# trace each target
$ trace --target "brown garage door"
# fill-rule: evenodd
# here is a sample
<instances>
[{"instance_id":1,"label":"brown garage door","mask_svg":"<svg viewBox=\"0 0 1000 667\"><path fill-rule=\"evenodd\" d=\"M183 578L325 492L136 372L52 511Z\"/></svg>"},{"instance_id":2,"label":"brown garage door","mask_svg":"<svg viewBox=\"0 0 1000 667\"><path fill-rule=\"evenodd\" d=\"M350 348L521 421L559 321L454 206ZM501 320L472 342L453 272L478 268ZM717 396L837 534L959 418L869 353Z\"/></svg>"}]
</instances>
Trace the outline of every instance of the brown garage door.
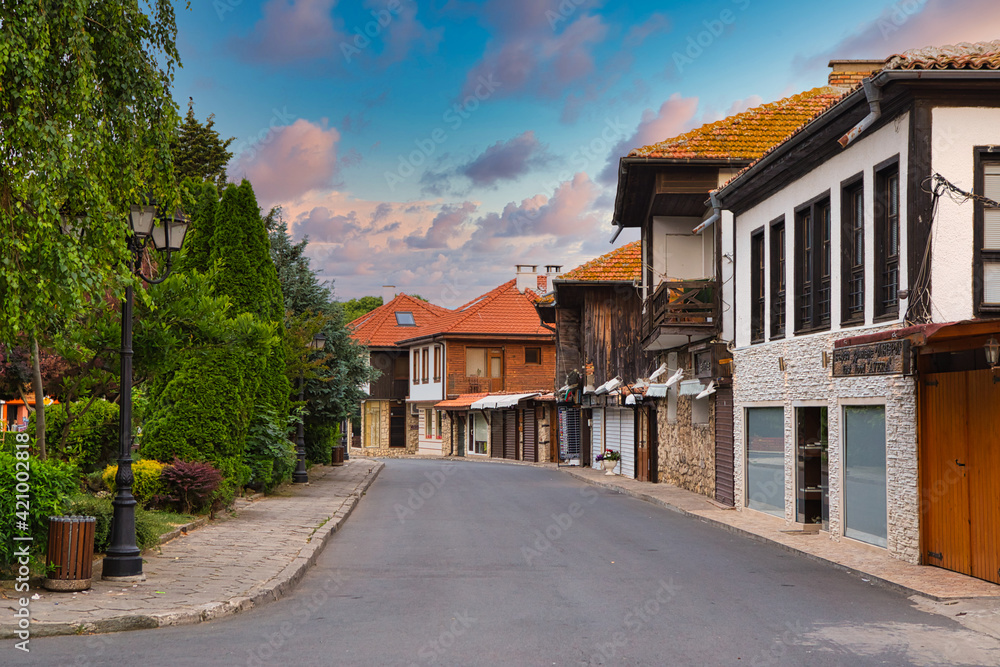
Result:
<instances>
[{"instance_id":1,"label":"brown garage door","mask_svg":"<svg viewBox=\"0 0 1000 667\"><path fill-rule=\"evenodd\" d=\"M503 457L512 460L517 460L517 437L518 433L517 424L517 411L513 409L503 411L504 432L503 437Z\"/></svg>"},{"instance_id":2,"label":"brown garage door","mask_svg":"<svg viewBox=\"0 0 1000 667\"><path fill-rule=\"evenodd\" d=\"M716 455L715 484L715 496L717 501L730 506L734 506L734 477L733 392L731 386L720 386L715 393L715 451Z\"/></svg>"},{"instance_id":3,"label":"brown garage door","mask_svg":"<svg viewBox=\"0 0 1000 667\"><path fill-rule=\"evenodd\" d=\"M533 462L537 462L537 435L535 407L531 406L523 410L523 437L524 441L523 448L523 460Z\"/></svg>"},{"instance_id":4,"label":"brown garage door","mask_svg":"<svg viewBox=\"0 0 1000 667\"><path fill-rule=\"evenodd\" d=\"M1000 584L1000 511L997 501L1000 496L1000 384L995 383L992 370L926 374L920 386L920 454L922 549L923 562Z\"/></svg>"},{"instance_id":5,"label":"brown garage door","mask_svg":"<svg viewBox=\"0 0 1000 667\"><path fill-rule=\"evenodd\" d=\"M503 431L504 433L502 413L489 412L490 424L490 450L492 458L503 458L504 454L503 441Z\"/></svg>"}]
</instances>

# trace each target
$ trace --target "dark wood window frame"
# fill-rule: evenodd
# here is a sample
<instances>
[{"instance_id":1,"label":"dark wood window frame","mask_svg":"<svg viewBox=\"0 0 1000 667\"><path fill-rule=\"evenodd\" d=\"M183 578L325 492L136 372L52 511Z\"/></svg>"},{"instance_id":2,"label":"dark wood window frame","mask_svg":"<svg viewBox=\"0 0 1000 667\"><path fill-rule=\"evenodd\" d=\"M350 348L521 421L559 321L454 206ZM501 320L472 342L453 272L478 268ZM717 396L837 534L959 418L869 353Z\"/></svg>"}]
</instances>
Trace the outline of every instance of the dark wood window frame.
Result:
<instances>
[{"instance_id":1,"label":"dark wood window frame","mask_svg":"<svg viewBox=\"0 0 1000 667\"><path fill-rule=\"evenodd\" d=\"M831 283L831 213L830 190L795 208L795 244L794 265L795 287L795 333L800 334L830 329Z\"/></svg>"},{"instance_id":2,"label":"dark wood window frame","mask_svg":"<svg viewBox=\"0 0 1000 667\"><path fill-rule=\"evenodd\" d=\"M424 384L428 383L429 379L429 349L425 346L421 351L421 366L422 364L421 382Z\"/></svg>"},{"instance_id":3,"label":"dark wood window frame","mask_svg":"<svg viewBox=\"0 0 1000 667\"><path fill-rule=\"evenodd\" d=\"M413 364L412 383L415 385L420 383L420 358L421 356L419 348L414 348L410 350L413 357Z\"/></svg>"},{"instance_id":4,"label":"dark wood window frame","mask_svg":"<svg viewBox=\"0 0 1000 667\"><path fill-rule=\"evenodd\" d=\"M541 356L541 347L525 347L525 364L535 365L539 365L542 363Z\"/></svg>"},{"instance_id":5,"label":"dark wood window frame","mask_svg":"<svg viewBox=\"0 0 1000 667\"><path fill-rule=\"evenodd\" d=\"M441 383L441 348L439 345L435 345L433 349L433 361L434 377L433 379L434 383Z\"/></svg>"},{"instance_id":6,"label":"dark wood window frame","mask_svg":"<svg viewBox=\"0 0 1000 667\"><path fill-rule=\"evenodd\" d=\"M865 269L866 257L865 238L864 173L861 172L841 182L841 272L841 324L846 327L864 324L866 310Z\"/></svg>"},{"instance_id":7,"label":"dark wood window frame","mask_svg":"<svg viewBox=\"0 0 1000 667\"><path fill-rule=\"evenodd\" d=\"M874 253L875 305L875 322L894 320L899 318L900 263L900 248L903 228L900 191L900 173L899 154L875 166L874 209L874 228L875 234ZM895 215L892 215L891 186L895 181Z\"/></svg>"},{"instance_id":8,"label":"dark wood window frame","mask_svg":"<svg viewBox=\"0 0 1000 667\"><path fill-rule=\"evenodd\" d=\"M764 342L766 305L765 278L765 240L764 227L760 227L751 233L751 250L750 254L751 260L750 264L751 268L751 327L750 332L751 344Z\"/></svg>"},{"instance_id":9,"label":"dark wood window frame","mask_svg":"<svg viewBox=\"0 0 1000 667\"><path fill-rule=\"evenodd\" d=\"M769 281L770 303L770 340L777 340L785 337L787 318L787 239L785 229L785 217L781 216L770 223L770 272Z\"/></svg>"},{"instance_id":10,"label":"dark wood window frame","mask_svg":"<svg viewBox=\"0 0 1000 667\"><path fill-rule=\"evenodd\" d=\"M985 204L976 201L974 211L974 241L973 276L974 308L977 315L995 317L1000 313L1000 304L985 303L985 263L1000 262L1000 251L985 249ZM1000 147L982 147L974 147L974 193L985 195L985 164L1000 164Z\"/></svg>"}]
</instances>

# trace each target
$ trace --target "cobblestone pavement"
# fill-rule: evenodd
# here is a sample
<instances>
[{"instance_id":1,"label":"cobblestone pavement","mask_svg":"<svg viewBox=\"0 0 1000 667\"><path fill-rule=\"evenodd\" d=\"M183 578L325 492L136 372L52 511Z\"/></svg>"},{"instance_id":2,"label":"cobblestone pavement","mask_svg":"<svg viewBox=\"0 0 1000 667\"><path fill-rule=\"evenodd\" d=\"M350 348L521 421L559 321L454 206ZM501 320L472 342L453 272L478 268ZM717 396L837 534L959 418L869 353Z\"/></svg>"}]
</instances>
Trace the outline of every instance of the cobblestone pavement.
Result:
<instances>
[{"instance_id":1,"label":"cobblestone pavement","mask_svg":"<svg viewBox=\"0 0 1000 667\"><path fill-rule=\"evenodd\" d=\"M383 466L382 462L366 459L351 459L342 467L313 467L309 472L310 484L285 486L278 494L241 504L234 516L215 521L144 553L145 582L134 584L113 584L100 579L100 563L95 563L93 589L80 593L50 592L33 585L32 593L41 596L30 603L32 636L114 631L193 623L235 613L278 598L295 585L315 559L332 534L337 531ZM0 619L0 638L13 638L15 627L11 622L16 603L11 590L3 590L0 607L11 610Z\"/></svg>"}]
</instances>

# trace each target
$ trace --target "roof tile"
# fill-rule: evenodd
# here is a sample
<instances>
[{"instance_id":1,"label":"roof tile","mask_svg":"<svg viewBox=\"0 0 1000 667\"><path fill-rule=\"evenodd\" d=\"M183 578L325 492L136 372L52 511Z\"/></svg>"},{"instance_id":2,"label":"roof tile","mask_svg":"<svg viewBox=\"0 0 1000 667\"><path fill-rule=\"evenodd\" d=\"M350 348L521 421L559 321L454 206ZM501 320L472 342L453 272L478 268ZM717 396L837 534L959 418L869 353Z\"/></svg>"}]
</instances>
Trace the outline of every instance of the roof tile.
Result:
<instances>
[{"instance_id":1,"label":"roof tile","mask_svg":"<svg viewBox=\"0 0 1000 667\"><path fill-rule=\"evenodd\" d=\"M416 330L431 324L443 315L450 314L450 310L401 293L388 303L381 306L349 323L348 327L352 330L351 336L360 343L376 347L393 347L397 340L411 337ZM396 323L395 312L412 312L416 326L401 326Z\"/></svg>"},{"instance_id":2,"label":"roof tile","mask_svg":"<svg viewBox=\"0 0 1000 667\"><path fill-rule=\"evenodd\" d=\"M887 59L885 69L890 70L970 69L1000 69L1000 40L973 43L963 42L957 44L908 50Z\"/></svg>"},{"instance_id":3,"label":"roof tile","mask_svg":"<svg viewBox=\"0 0 1000 667\"><path fill-rule=\"evenodd\" d=\"M641 241L637 240L620 247L612 251L585 263L578 267L559 276L556 280L571 281L630 281L641 280L642 276Z\"/></svg>"}]
</instances>

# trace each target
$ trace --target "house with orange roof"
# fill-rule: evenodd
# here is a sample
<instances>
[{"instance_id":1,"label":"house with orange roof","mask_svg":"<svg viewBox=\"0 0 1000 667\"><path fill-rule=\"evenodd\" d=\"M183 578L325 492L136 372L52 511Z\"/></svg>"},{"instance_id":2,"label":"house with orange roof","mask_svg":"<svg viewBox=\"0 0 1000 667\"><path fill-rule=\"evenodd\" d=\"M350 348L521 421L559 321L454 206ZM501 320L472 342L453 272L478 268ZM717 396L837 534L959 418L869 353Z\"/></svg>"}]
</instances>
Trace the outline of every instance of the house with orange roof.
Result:
<instances>
[{"instance_id":1,"label":"house with orange roof","mask_svg":"<svg viewBox=\"0 0 1000 667\"><path fill-rule=\"evenodd\" d=\"M396 294L393 286L385 286L383 290L383 305L349 323L352 339L368 347L370 365L380 371L379 377L364 388L368 397L360 405L360 437L351 443L350 453L365 456L397 456L416 453L418 448L416 418L407 407L410 385L410 351L408 347L397 345L397 341L410 337L417 331L431 327L439 318L449 315L452 311L405 294Z\"/></svg>"},{"instance_id":2,"label":"house with orange roof","mask_svg":"<svg viewBox=\"0 0 1000 667\"><path fill-rule=\"evenodd\" d=\"M712 204L710 194L822 111L837 102L881 63L858 61L831 62L830 84L750 109L668 140L636 149L621 159L613 222L620 230L629 226L642 230L641 319L634 333L645 351L658 355L657 378L622 378L643 387L648 379L651 386L643 392L644 403L655 405L656 458L659 479L706 495L728 505L734 505L733 403L729 344L733 339L732 325L726 316L734 307L734 249L729 213L720 211Z\"/></svg>"},{"instance_id":3,"label":"house with orange roof","mask_svg":"<svg viewBox=\"0 0 1000 667\"><path fill-rule=\"evenodd\" d=\"M410 330L395 345L407 350L411 364L407 405L415 421L418 453L459 456L480 456L533 461L550 461L550 427L553 417L553 380L555 373L554 333L542 325L533 304L546 289L549 279L559 274L560 266L549 266L544 274L537 273L537 265L520 265L516 277L454 310L434 318L430 323Z\"/></svg>"},{"instance_id":4,"label":"house with orange roof","mask_svg":"<svg viewBox=\"0 0 1000 667\"><path fill-rule=\"evenodd\" d=\"M938 567L1000 583L1000 259L1000 41L911 50L881 61L871 75L712 194L722 212L730 284L724 329L733 348L735 504L740 511L773 516L776 525L821 531L832 540L862 542L889 558Z\"/></svg>"},{"instance_id":5,"label":"house with orange roof","mask_svg":"<svg viewBox=\"0 0 1000 667\"><path fill-rule=\"evenodd\" d=\"M560 431L560 459L595 468L602 467L597 457L607 448L621 453L620 474L644 481L658 481L655 441L655 409L642 400L642 391L633 391L635 378L649 377L656 368L655 353L647 352L637 334L643 320L641 291L642 275L642 242L633 241L582 265L553 280L553 292L535 305L541 319L556 331L556 378ZM579 434L572 428L579 423ZM610 387L617 380L621 386Z\"/></svg>"}]
</instances>

